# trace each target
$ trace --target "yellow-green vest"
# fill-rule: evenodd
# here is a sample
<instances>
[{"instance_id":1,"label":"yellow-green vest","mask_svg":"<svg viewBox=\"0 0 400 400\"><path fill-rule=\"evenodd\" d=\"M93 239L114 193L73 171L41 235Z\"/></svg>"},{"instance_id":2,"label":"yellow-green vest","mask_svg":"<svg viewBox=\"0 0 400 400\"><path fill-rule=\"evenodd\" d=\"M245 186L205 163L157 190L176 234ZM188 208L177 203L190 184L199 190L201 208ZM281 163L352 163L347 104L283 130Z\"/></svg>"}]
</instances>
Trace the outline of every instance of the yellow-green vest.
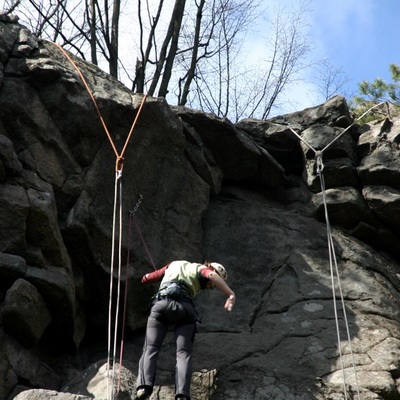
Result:
<instances>
[{"instance_id":1,"label":"yellow-green vest","mask_svg":"<svg viewBox=\"0 0 400 400\"><path fill-rule=\"evenodd\" d=\"M163 278L161 282L160 287L161 288L168 282L179 282L184 284L184 288L190 291L189 296L194 297L198 295L201 290L200 282L199 277L199 267L204 265L197 263L191 263L187 261L183 260L181 261L177 261L171 262L166 270Z\"/></svg>"}]
</instances>

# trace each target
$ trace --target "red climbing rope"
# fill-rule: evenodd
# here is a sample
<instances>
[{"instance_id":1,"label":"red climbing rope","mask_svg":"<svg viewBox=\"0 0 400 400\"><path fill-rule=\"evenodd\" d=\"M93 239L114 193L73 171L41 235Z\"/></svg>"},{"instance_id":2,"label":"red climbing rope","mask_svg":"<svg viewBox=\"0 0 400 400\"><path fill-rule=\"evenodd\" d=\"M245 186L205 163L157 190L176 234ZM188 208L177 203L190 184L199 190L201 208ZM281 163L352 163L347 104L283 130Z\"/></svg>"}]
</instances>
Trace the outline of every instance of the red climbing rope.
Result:
<instances>
[{"instance_id":1,"label":"red climbing rope","mask_svg":"<svg viewBox=\"0 0 400 400\"><path fill-rule=\"evenodd\" d=\"M80 69L66 50L59 45L55 43L54 44L60 49L79 75L93 103L116 157L115 170L115 180L112 238L112 244L110 274L109 314L108 323L108 347L107 370L107 395L108 399L114 398L115 361L116 357L116 346L118 323L118 319L120 296L121 272L122 226L122 183L121 179L124 161L124 155L127 147L132 135L146 99L146 95L144 95L121 152L119 154L111 135L103 118L95 98L83 74ZM115 318L114 327L113 365L111 382L112 386L110 392L109 385L109 370L111 354L111 321L113 290L114 258L116 231L117 199L119 196L119 233L118 256L119 260L118 265L118 280ZM123 339L121 339L120 364L118 376L117 396L120 388L120 380L123 346ZM123 325L122 330L124 331L125 325L126 304L128 284L128 277L126 277L125 296L124 306ZM128 251L128 263L129 261L129 249ZM122 333L123 338L124 332Z\"/></svg>"}]
</instances>

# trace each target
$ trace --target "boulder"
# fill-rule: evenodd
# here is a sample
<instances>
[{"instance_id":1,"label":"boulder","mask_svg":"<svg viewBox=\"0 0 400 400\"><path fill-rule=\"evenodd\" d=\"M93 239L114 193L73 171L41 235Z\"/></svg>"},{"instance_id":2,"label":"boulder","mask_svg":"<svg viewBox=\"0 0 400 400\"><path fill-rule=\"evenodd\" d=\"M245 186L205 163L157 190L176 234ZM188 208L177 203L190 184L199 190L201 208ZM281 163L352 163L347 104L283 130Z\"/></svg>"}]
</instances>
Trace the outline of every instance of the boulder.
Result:
<instances>
[{"instance_id":1,"label":"boulder","mask_svg":"<svg viewBox=\"0 0 400 400\"><path fill-rule=\"evenodd\" d=\"M348 105L345 98L339 95L336 95L326 101L324 104L304 109L304 110L271 118L271 122L283 125L288 125L306 127L317 124L318 125L325 125L346 128L350 126L353 122Z\"/></svg>"},{"instance_id":2,"label":"boulder","mask_svg":"<svg viewBox=\"0 0 400 400\"><path fill-rule=\"evenodd\" d=\"M1 252L15 255L24 256L26 251L27 246L25 234L26 226L26 222L29 212L29 202L24 188L19 185L8 183L3 183L0 193L0 217L2 229L0 231L0 248Z\"/></svg>"},{"instance_id":3,"label":"boulder","mask_svg":"<svg viewBox=\"0 0 400 400\"><path fill-rule=\"evenodd\" d=\"M86 397L101 400L105 400L116 397L123 399L130 400L136 393L134 384L136 377L132 374L129 362L124 365L115 363L112 367L108 368L107 360L102 360L91 365L82 372L75 370L69 371L69 379L60 390L64 393L74 393Z\"/></svg>"},{"instance_id":4,"label":"boulder","mask_svg":"<svg viewBox=\"0 0 400 400\"><path fill-rule=\"evenodd\" d=\"M19 382L23 383L27 388L40 388L56 390L60 389L62 381L62 377L58 374L47 364L31 351L27 349L11 336L4 335L3 349L6 359L9 364L9 370L13 376L16 376ZM7 391L6 394L7 397L11 392Z\"/></svg>"},{"instance_id":5,"label":"boulder","mask_svg":"<svg viewBox=\"0 0 400 400\"><path fill-rule=\"evenodd\" d=\"M101 360L91 365L83 371L73 370L69 370L69 376L65 385L60 389L64 393L74 393L83 396L88 396L100 400L106 400L114 395L121 399L125 399L129 400L135 397L136 389L135 383L136 379L137 366L128 361L124 361L124 365L116 363L108 369L106 360ZM195 371L192 377L191 387L192 393L194 398L204 399L209 397L215 391L216 385L216 370L203 370L199 371ZM171 374L166 371L160 371L158 379L161 383L154 388L154 395L160 400L164 398L174 397L174 386L171 382ZM114 380L114 388L112 383Z\"/></svg>"},{"instance_id":6,"label":"boulder","mask_svg":"<svg viewBox=\"0 0 400 400\"><path fill-rule=\"evenodd\" d=\"M0 270L1 282L7 286L11 285L15 281L20 278L21 278L25 275L27 268L26 262L25 258L15 255L4 253L0 253Z\"/></svg>"},{"instance_id":7,"label":"boulder","mask_svg":"<svg viewBox=\"0 0 400 400\"><path fill-rule=\"evenodd\" d=\"M328 211L329 220L333 225L337 225L349 229L353 228L358 225L361 220L366 224L372 225L377 224L375 217L361 193L353 187L339 187L341 188L328 189L323 192L318 193L313 196L313 200L315 207L316 218L321 221L325 221L325 212Z\"/></svg>"},{"instance_id":8,"label":"boulder","mask_svg":"<svg viewBox=\"0 0 400 400\"><path fill-rule=\"evenodd\" d=\"M4 179L6 175L15 175L17 176L21 174L22 170L22 165L15 152L14 146L12 141L5 136L0 134L0 142L1 166L2 172L0 176L0 182Z\"/></svg>"},{"instance_id":9,"label":"boulder","mask_svg":"<svg viewBox=\"0 0 400 400\"><path fill-rule=\"evenodd\" d=\"M17 339L20 343L29 348L38 344L45 330L51 321L51 315L43 298L37 289L31 284L23 279L17 279L14 283L8 291L7 291L2 309L2 317L4 327L7 333Z\"/></svg>"},{"instance_id":10,"label":"boulder","mask_svg":"<svg viewBox=\"0 0 400 400\"><path fill-rule=\"evenodd\" d=\"M242 130L251 137L254 141L268 152L284 169L287 174L297 174L301 175L303 173L304 157L297 136L286 125L276 124L269 121L262 121L251 119L245 119L238 122L236 126Z\"/></svg>"},{"instance_id":11,"label":"boulder","mask_svg":"<svg viewBox=\"0 0 400 400\"><path fill-rule=\"evenodd\" d=\"M52 315L52 322L51 327L53 331L53 339L58 343L64 343L64 346L71 351L79 347L80 341L76 342L75 339L82 338L82 333L78 330L84 329L79 312L79 306L76 300L73 277L64 270L60 268L54 267L43 268L29 267L25 276L25 279L37 288L45 301Z\"/></svg>"},{"instance_id":12,"label":"boulder","mask_svg":"<svg viewBox=\"0 0 400 400\"><path fill-rule=\"evenodd\" d=\"M11 392L18 386L18 376L10 364L8 360L5 345L5 334L2 328L0 331L0 398L6 399Z\"/></svg>"},{"instance_id":13,"label":"boulder","mask_svg":"<svg viewBox=\"0 0 400 400\"><path fill-rule=\"evenodd\" d=\"M358 173L363 184L364 185L388 186L399 190L398 178L399 170L397 160L399 156L400 130L400 124L398 118L393 121L387 118L385 120L371 124L367 130L364 126L365 131L360 135L358 147L362 158L358 167Z\"/></svg>"},{"instance_id":14,"label":"boulder","mask_svg":"<svg viewBox=\"0 0 400 400\"><path fill-rule=\"evenodd\" d=\"M77 394L59 392L51 390L39 389L31 389L29 390L25 390L20 393L13 398L16 400L88 400L94 398L89 396L75 395Z\"/></svg>"},{"instance_id":15,"label":"boulder","mask_svg":"<svg viewBox=\"0 0 400 400\"><path fill-rule=\"evenodd\" d=\"M182 107L172 108L180 118L188 125L192 126L199 134L206 147L210 149L217 163L222 170L224 179L228 180L247 181L253 182L270 187L277 187L282 185L286 180L283 168L265 149L249 138L247 134L233 125L229 120L202 113Z\"/></svg>"}]
</instances>

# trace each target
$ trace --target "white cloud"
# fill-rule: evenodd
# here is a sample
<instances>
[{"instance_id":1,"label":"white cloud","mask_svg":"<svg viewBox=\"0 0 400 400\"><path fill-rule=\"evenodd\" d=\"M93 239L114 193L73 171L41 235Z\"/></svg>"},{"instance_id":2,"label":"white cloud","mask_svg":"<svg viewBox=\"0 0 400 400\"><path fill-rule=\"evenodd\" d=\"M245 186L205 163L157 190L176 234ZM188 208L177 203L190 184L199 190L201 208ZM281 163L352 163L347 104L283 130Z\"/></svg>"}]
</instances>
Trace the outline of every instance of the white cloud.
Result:
<instances>
[{"instance_id":1,"label":"white cloud","mask_svg":"<svg viewBox=\"0 0 400 400\"><path fill-rule=\"evenodd\" d=\"M365 38L365 32L370 30L373 27L376 16L375 11L376 9L374 0L327 0L322 2L317 0L313 0L311 4L312 9L311 18L311 34L317 39L329 39L327 43L335 43L338 45L351 42L356 45L359 38Z\"/></svg>"}]
</instances>

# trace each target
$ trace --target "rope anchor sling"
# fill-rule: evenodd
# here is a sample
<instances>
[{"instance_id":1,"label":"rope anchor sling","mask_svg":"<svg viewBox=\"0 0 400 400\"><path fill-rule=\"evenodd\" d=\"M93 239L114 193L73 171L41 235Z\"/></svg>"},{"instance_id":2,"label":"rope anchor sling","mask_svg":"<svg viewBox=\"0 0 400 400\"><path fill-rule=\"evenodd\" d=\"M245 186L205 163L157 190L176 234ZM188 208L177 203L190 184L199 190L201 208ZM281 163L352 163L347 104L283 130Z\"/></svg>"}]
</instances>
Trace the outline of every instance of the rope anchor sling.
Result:
<instances>
[{"instance_id":1,"label":"rope anchor sling","mask_svg":"<svg viewBox=\"0 0 400 400\"><path fill-rule=\"evenodd\" d=\"M106 133L112 148L116 157L115 168L114 203L113 208L112 241L110 268L109 306L108 315L108 353L107 360L107 398L112 400L115 396L114 390L115 372L115 366L117 339L119 312L120 290L122 259L121 255L122 247L122 174L124 163L124 155L129 142L146 99L146 95L144 95L122 150L119 154L98 106L95 98L81 70L66 51L66 50L56 43L52 43L59 48L77 72L87 91L93 103L99 118ZM115 247L117 224L117 206L119 198L118 215L118 261L116 306L114 322L113 360L113 364L111 382L111 389L110 386L110 379L109 374L111 359L112 316L113 302L113 294L114 290L113 286L115 257ZM140 205L140 201L134 211L135 212Z\"/></svg>"},{"instance_id":2,"label":"rope anchor sling","mask_svg":"<svg viewBox=\"0 0 400 400\"><path fill-rule=\"evenodd\" d=\"M386 100L371 107L337 136L321 150L316 150L308 143L293 129L289 125L289 128L295 136L314 152L316 167L316 173L320 180L321 191L323 200L324 210L326 225L328 248L331 281L335 319L336 331L338 343L338 349L342 373L343 385L343 389L345 400L349 398L346 380L341 343L338 313L335 286L335 275L341 303L347 338L351 359L352 367L355 379L355 383L358 400L362 399L360 392L359 382L357 373L348 320L345 305L337 260L335 252L334 243L329 217L326 194L326 190L323 172L324 168L323 159L323 152L327 149L353 126L358 120L362 118L375 108L383 104L387 104L387 110L389 115L389 108Z\"/></svg>"}]
</instances>

